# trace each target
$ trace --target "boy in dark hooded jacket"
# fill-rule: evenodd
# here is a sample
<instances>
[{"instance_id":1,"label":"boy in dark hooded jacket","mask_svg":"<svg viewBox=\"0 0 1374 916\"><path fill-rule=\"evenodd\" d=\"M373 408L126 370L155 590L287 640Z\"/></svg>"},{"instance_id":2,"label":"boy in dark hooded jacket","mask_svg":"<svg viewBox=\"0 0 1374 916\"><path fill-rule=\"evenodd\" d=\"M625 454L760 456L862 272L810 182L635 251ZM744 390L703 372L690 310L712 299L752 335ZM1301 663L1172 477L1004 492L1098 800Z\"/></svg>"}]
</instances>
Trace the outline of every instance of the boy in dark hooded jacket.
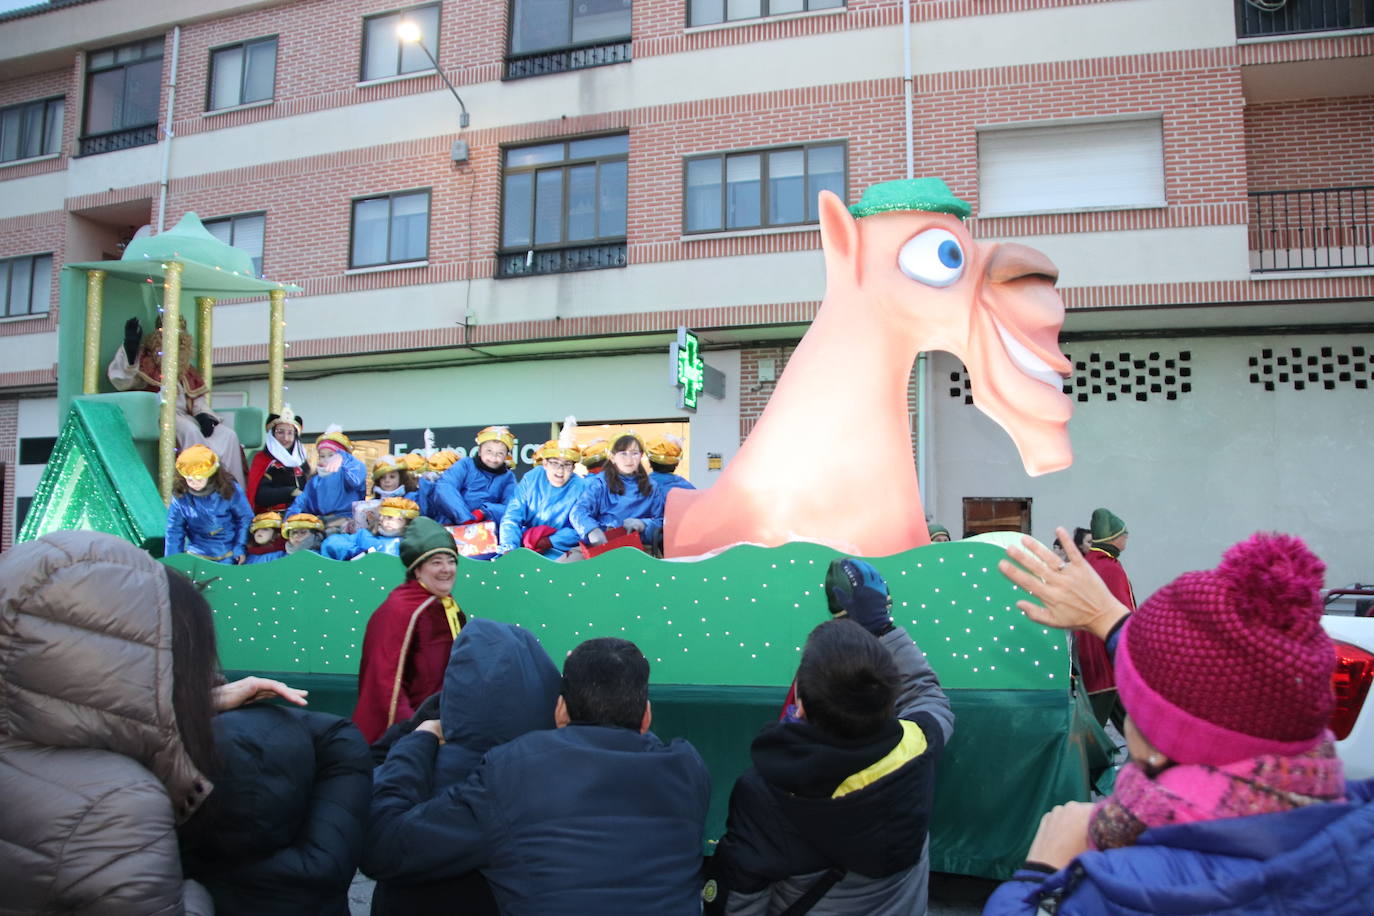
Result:
<instances>
[{"instance_id":1,"label":"boy in dark hooded jacket","mask_svg":"<svg viewBox=\"0 0 1374 916\"><path fill-rule=\"evenodd\" d=\"M554 728L554 709L560 689L560 673L534 635L514 625L474 618L465 626L454 643L439 696L439 717L445 738L435 755L431 798L465 781L489 750L531 731ZM499 912L487 883L478 871L440 881L424 881L424 873L377 882L372 901L371 916L419 916L460 913L475 916Z\"/></svg>"},{"instance_id":2,"label":"boy in dark hooded jacket","mask_svg":"<svg viewBox=\"0 0 1374 916\"><path fill-rule=\"evenodd\" d=\"M709 912L736 914L800 913L825 914L925 914L928 886L928 828L937 762L953 729L953 717L946 697L922 652L890 616L891 599L885 582L873 567L862 560L844 559L833 562L825 580L833 619L818 626L808 638L796 679L795 711L758 735L751 750L754 766L739 778L732 793L726 832L714 855L705 896Z\"/></svg>"}]
</instances>

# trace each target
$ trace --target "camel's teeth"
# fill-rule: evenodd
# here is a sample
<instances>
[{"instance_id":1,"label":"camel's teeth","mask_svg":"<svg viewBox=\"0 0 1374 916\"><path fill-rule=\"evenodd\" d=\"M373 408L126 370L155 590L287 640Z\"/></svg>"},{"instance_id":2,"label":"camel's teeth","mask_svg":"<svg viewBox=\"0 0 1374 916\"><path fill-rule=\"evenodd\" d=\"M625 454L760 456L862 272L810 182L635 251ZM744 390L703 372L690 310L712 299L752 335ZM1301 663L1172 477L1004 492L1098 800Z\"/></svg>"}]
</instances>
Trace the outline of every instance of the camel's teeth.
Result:
<instances>
[{"instance_id":1,"label":"camel's teeth","mask_svg":"<svg viewBox=\"0 0 1374 916\"><path fill-rule=\"evenodd\" d=\"M1057 389L1062 388L1062 376L1012 335L999 323L993 320L1005 348L1013 361L1022 372L1033 378Z\"/></svg>"}]
</instances>

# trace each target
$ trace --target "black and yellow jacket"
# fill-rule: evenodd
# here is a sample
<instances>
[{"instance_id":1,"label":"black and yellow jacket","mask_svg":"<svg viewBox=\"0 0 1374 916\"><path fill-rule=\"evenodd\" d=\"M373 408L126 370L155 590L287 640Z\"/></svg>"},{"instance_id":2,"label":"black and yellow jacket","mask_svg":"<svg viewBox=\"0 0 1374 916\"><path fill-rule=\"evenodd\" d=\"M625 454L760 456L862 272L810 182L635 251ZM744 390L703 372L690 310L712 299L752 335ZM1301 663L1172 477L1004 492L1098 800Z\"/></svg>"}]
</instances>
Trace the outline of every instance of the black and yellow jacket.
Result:
<instances>
[{"instance_id":1,"label":"black and yellow jacket","mask_svg":"<svg viewBox=\"0 0 1374 916\"><path fill-rule=\"evenodd\" d=\"M897 702L898 715L876 736L849 742L828 734L805 722L782 722L766 729L755 739L751 751L753 766L737 781L731 797L727 827L710 869L717 883L708 886L708 911L735 914L775 914L784 911L828 873L837 880L808 911L812 914L924 914L928 881L927 837L937 763L954 725L949 703L923 653L900 627L880 637L897 664L903 686Z\"/></svg>"}]
</instances>

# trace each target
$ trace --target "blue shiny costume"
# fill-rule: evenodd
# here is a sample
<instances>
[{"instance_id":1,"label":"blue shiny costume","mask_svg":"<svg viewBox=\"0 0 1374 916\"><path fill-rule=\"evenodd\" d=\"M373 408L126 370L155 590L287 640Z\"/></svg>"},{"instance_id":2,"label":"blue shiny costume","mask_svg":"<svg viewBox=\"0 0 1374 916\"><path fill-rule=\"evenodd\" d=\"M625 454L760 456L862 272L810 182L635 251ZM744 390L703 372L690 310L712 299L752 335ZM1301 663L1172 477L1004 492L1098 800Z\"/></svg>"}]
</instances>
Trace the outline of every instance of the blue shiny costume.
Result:
<instances>
[{"instance_id":1,"label":"blue shiny costume","mask_svg":"<svg viewBox=\"0 0 1374 916\"><path fill-rule=\"evenodd\" d=\"M236 482L232 497L227 499L208 488L200 493L188 492L174 499L168 509L164 556L186 552L229 565L243 555L253 514L242 488Z\"/></svg>"},{"instance_id":2,"label":"blue shiny costume","mask_svg":"<svg viewBox=\"0 0 1374 916\"><path fill-rule=\"evenodd\" d=\"M444 525L461 524L472 519L474 510L482 510L486 520L494 521L499 525L515 489L516 481L514 473L504 466L497 473L481 467L475 454L460 461L443 473L428 496L427 515Z\"/></svg>"},{"instance_id":3,"label":"blue shiny costume","mask_svg":"<svg viewBox=\"0 0 1374 916\"><path fill-rule=\"evenodd\" d=\"M374 533L366 529L362 529L353 534L335 534L327 536L324 540L320 550L323 556L337 560L350 560L373 549L380 553L399 556L401 536L389 537Z\"/></svg>"},{"instance_id":4,"label":"blue shiny costume","mask_svg":"<svg viewBox=\"0 0 1374 916\"><path fill-rule=\"evenodd\" d=\"M249 565L265 563L284 558L287 553L283 550L259 554L247 554L245 561L245 565Z\"/></svg>"},{"instance_id":5,"label":"blue shiny costume","mask_svg":"<svg viewBox=\"0 0 1374 916\"><path fill-rule=\"evenodd\" d=\"M543 556L554 559L577 547L580 539L570 520L570 515L586 485L586 479L573 476L561 487L553 487L542 468L535 468L522 478L508 504L499 529L499 554L521 547L525 531L536 526L549 526L558 530L550 536L551 549L543 552Z\"/></svg>"},{"instance_id":6,"label":"blue shiny costume","mask_svg":"<svg viewBox=\"0 0 1374 916\"><path fill-rule=\"evenodd\" d=\"M610 493L604 473L585 477L586 485L571 515L571 521L580 538L585 539L588 532L595 528L609 529L622 526L625 519L642 518L646 526L640 538L647 544L655 540L662 528L665 492L655 485L648 496L641 495L634 478L622 478L625 492L618 496Z\"/></svg>"},{"instance_id":7,"label":"blue shiny costume","mask_svg":"<svg viewBox=\"0 0 1374 916\"><path fill-rule=\"evenodd\" d=\"M649 476L656 486L664 492L666 500L666 493L670 490L676 488L696 489L695 485L688 480L675 473L651 471Z\"/></svg>"},{"instance_id":8,"label":"blue shiny costume","mask_svg":"<svg viewBox=\"0 0 1374 916\"><path fill-rule=\"evenodd\" d=\"M326 475L316 474L310 478L302 492L289 506L283 518L300 513L308 513L324 519L329 516L347 515L351 513L353 502L366 498L367 469L361 461L349 453L342 452L342 465L337 472Z\"/></svg>"}]
</instances>

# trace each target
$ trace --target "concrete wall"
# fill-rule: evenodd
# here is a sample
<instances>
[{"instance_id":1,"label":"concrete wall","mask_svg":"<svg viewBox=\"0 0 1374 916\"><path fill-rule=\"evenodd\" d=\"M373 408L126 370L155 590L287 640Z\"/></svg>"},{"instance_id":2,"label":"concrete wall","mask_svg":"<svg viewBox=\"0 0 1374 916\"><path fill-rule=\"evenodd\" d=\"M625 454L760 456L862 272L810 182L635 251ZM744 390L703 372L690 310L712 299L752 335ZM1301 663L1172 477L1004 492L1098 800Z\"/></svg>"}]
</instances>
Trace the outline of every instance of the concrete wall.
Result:
<instances>
[{"instance_id":1,"label":"concrete wall","mask_svg":"<svg viewBox=\"0 0 1374 916\"><path fill-rule=\"evenodd\" d=\"M1108 506L1127 522L1133 537L1123 558L1140 600L1181 572L1215 566L1224 548L1258 530L1278 530L1301 535L1328 564L1328 586L1368 580L1374 573L1369 543L1369 520L1374 501L1374 357L1374 334L1076 341L1065 352L1087 369L1075 373L1075 413L1070 425L1076 459L1070 469L1033 480L1025 475L1009 437L989 419L950 392L963 368L945 353L936 356L930 431L935 464L930 512L958 534L964 497L1032 497L1032 534L1049 544L1055 525L1086 525L1094 507ZM1122 353L1129 354L1131 381L1141 374L1164 390L1138 401L1138 386L1123 394L1116 385L1092 394L1091 353L1118 364ZM1301 352L1303 389L1276 380L1295 347ZM1087 402L1077 402L1079 379L1085 381ZM1274 391L1264 390L1263 378L1275 378ZM1367 388L1355 388L1355 377L1364 378ZM1176 362L1173 372L1162 368L1167 359ZM1186 378L1177 374L1185 364L1192 370Z\"/></svg>"}]
</instances>

